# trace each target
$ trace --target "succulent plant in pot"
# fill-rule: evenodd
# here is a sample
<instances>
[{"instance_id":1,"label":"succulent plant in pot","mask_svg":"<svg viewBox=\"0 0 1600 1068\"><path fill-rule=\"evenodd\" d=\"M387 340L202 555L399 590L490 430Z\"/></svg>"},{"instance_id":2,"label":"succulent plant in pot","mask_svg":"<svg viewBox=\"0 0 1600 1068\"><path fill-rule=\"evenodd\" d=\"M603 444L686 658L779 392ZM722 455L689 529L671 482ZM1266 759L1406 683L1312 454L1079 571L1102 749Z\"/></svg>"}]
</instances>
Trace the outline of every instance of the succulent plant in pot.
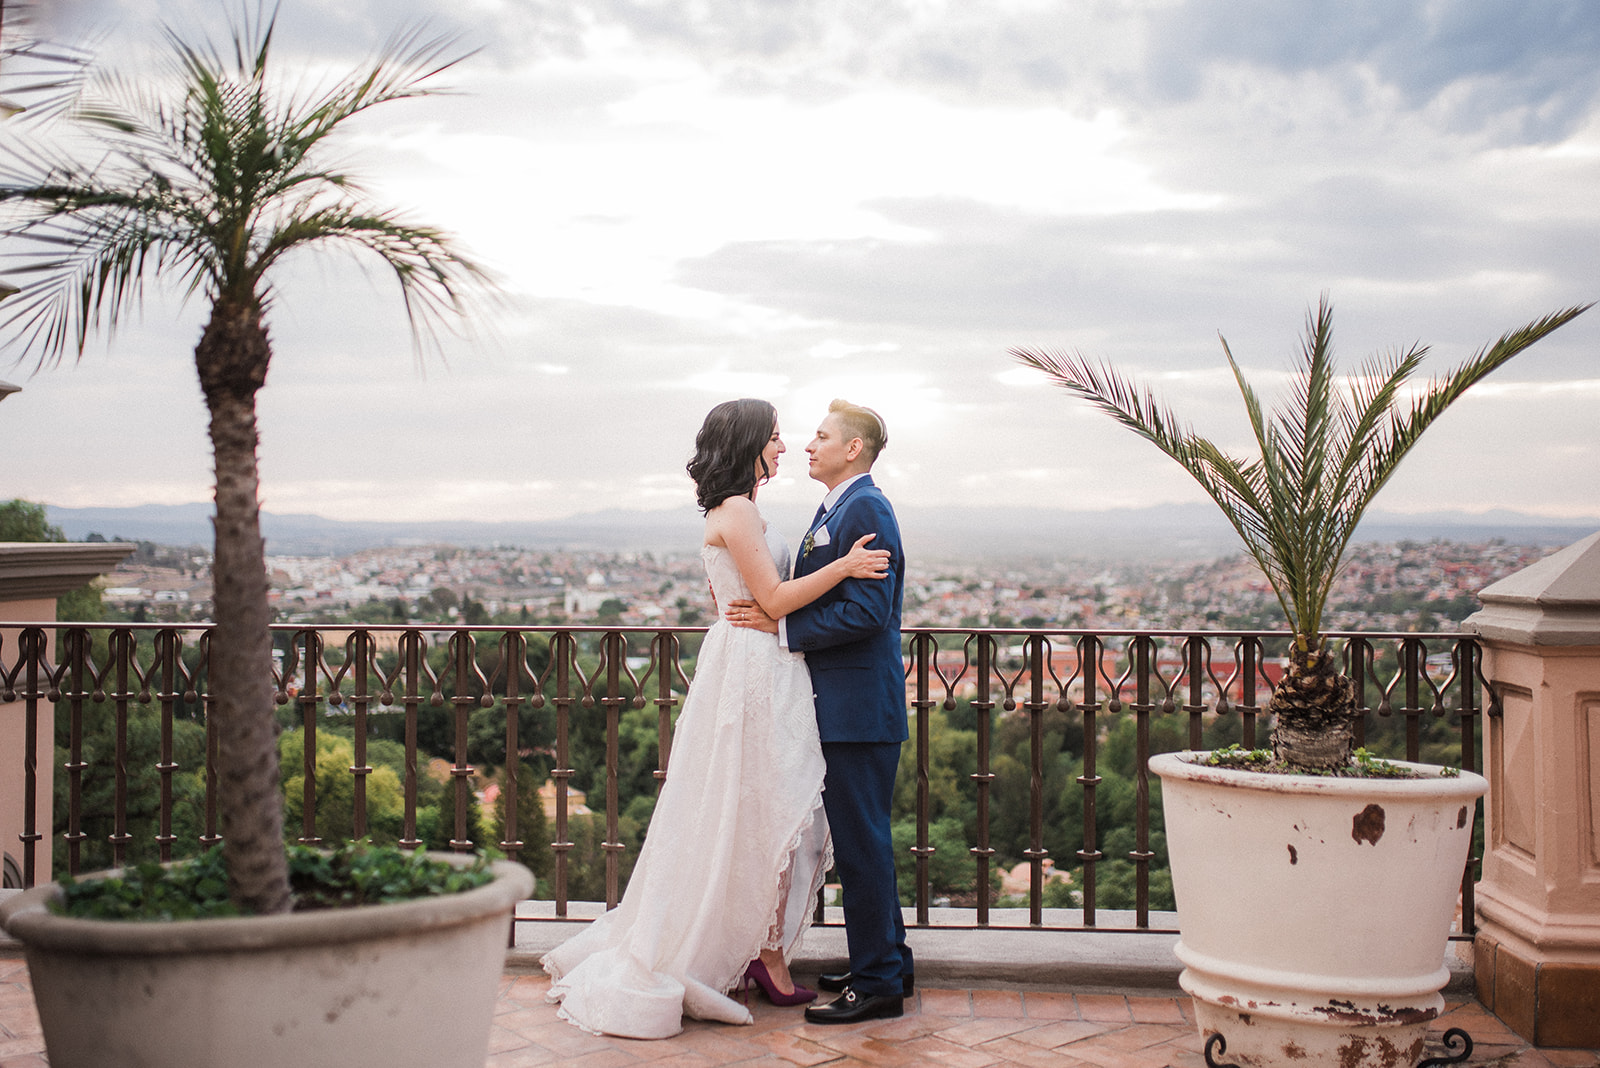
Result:
<instances>
[{"instance_id":1,"label":"succulent plant in pot","mask_svg":"<svg viewBox=\"0 0 1600 1068\"><path fill-rule=\"evenodd\" d=\"M1293 386L1270 416L1223 340L1259 454L1240 458L1188 427L1146 387L1080 355L1019 348L1012 355L1151 442L1190 473L1217 504L1267 578L1292 629L1285 674L1271 697L1273 774L1208 764L1207 754L1161 754L1149 762L1162 781L1162 800L1180 927L1181 986L1193 996L1209 1064L1357 1068L1419 1064L1431 1020L1442 1012L1446 945L1472 833L1472 808L1488 784L1472 773L1394 762L1409 778L1364 779L1351 764L1355 713L1352 683L1342 675L1321 630L1324 608L1356 528L1372 501L1425 431L1468 389L1589 307L1570 307L1508 332L1455 369L1415 390L1410 385L1428 350L1421 346L1371 359L1341 383L1332 358L1332 309L1325 296L1310 317ZM1470 1038L1458 1035L1466 1049L1433 1064L1462 1060L1470 1050Z\"/></svg>"},{"instance_id":2,"label":"succulent plant in pot","mask_svg":"<svg viewBox=\"0 0 1600 1068\"><path fill-rule=\"evenodd\" d=\"M475 298L491 292L484 272L443 233L372 205L353 177L327 162L331 141L348 121L380 105L431 94L434 78L463 58L448 38L403 31L351 76L320 84L303 74L280 77L274 57L276 7L240 2L228 44L193 45L169 28L167 69L121 75L89 66L70 100L12 136L0 174L0 227L7 275L21 287L4 305L0 327L40 369L83 353L89 335L111 331L140 305L146 288L172 283L210 309L193 356L209 417L215 475L214 622L208 664L228 897L244 919L181 921L165 935L146 922L109 936L110 922L43 916L43 907L7 907L7 924L27 945L42 1017L48 1017L39 946L79 959L108 938L120 945L97 977L121 970L148 987L156 964L129 964L140 951L170 962L187 944L210 946L218 958L258 958L272 930L302 950L331 946L344 963L378 961L376 915L399 908L402 941L428 944L423 963L451 957L448 932L474 928L479 973L487 967L489 1001L482 1011L464 1012L455 996L438 1000L446 1015L482 1020L475 1064L481 1063L512 903L532 888L528 872L502 863L494 885L438 899L321 913L308 919L292 914L277 755L267 575L259 512L257 399L274 353L266 325L282 263L300 251L337 245L380 263L398 284L420 354L436 342L438 326L463 320ZM165 1002L207 1028L192 1044L198 1063L304 1063L331 1055L319 1028L359 1014L349 1005L256 1023L267 1030L231 1033L203 1007L221 1008L218 991L246 992L238 1001L261 1001L266 990L291 996L312 964L276 965L287 978L275 984L213 979L191 970ZM169 1019L150 1054L87 1048L69 1006L63 1022L77 1054L65 1055L45 1022L52 1064L184 1063ZM418 1048L386 1063L474 1063L471 1042L445 1059ZM274 1060L272 1035L298 1030L299 1047ZM363 1001L366 980L350 973L345 995ZM29 940L52 919L77 926ZM344 1045L362 1060L377 1048L357 1039ZM222 1036L238 1045L239 1057L220 1056ZM118 1025L110 1025L105 1042L121 1041ZM467 984L482 994L482 976Z\"/></svg>"}]
</instances>

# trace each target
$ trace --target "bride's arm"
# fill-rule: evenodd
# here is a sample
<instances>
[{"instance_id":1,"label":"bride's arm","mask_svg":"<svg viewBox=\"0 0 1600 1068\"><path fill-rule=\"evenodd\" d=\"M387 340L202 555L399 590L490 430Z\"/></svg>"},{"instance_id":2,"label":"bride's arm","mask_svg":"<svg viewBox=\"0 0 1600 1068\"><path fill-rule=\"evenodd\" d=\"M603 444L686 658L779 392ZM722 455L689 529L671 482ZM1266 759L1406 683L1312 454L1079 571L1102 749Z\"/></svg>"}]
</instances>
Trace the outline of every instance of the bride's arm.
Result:
<instances>
[{"instance_id":1,"label":"bride's arm","mask_svg":"<svg viewBox=\"0 0 1600 1068\"><path fill-rule=\"evenodd\" d=\"M768 616L777 619L814 600L847 578L884 578L887 574L889 552L864 548L875 535L863 536L848 553L809 575L781 582L765 540L760 517L753 502L744 497L732 497L707 514L707 543L727 547L754 599Z\"/></svg>"}]
</instances>

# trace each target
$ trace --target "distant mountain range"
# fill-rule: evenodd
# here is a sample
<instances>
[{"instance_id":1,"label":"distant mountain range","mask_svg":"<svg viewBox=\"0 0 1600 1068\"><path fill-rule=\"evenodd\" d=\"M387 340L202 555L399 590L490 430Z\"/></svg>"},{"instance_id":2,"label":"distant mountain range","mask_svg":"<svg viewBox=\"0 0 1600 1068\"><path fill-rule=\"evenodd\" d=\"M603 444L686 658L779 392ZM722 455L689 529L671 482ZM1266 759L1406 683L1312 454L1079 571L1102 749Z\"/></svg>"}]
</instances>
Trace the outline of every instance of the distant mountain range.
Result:
<instances>
[{"instance_id":1,"label":"distant mountain range","mask_svg":"<svg viewBox=\"0 0 1600 1068\"><path fill-rule=\"evenodd\" d=\"M994 559L1041 556L1093 560L1207 560L1239 551L1238 539L1211 504L1195 503L1093 512L1014 507L902 508L898 513L907 550L927 558ZM692 509L662 511L605 510L555 520L502 522L440 521L414 523L334 520L312 515L262 513L268 553L288 555L341 555L367 548L425 544L613 552L646 550L664 554L691 549L700 537L702 518ZM1600 529L1600 517L1561 520L1506 511L1477 514L1442 512L1410 515L1372 511L1358 533L1358 540L1378 542L1449 540L1475 543L1495 539L1516 544L1564 546ZM175 546L212 545L211 504L77 509L47 507L48 519L74 541L97 534L109 540L140 540ZM812 518L810 508L765 507L769 519L797 540Z\"/></svg>"}]
</instances>

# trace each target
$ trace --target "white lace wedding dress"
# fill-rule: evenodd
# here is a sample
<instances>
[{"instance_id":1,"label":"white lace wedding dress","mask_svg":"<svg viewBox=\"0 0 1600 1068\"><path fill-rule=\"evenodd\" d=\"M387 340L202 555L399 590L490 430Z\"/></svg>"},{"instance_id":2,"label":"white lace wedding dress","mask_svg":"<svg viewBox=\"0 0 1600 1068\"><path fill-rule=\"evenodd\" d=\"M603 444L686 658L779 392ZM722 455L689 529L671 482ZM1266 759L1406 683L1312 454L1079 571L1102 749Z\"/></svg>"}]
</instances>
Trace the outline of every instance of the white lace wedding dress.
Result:
<instances>
[{"instance_id":1,"label":"white lace wedding dress","mask_svg":"<svg viewBox=\"0 0 1600 1068\"><path fill-rule=\"evenodd\" d=\"M747 1007L727 995L762 948L779 948L792 959L832 859L821 797L824 769L808 672L802 654L782 651L774 635L732 626L719 618L704 639L694 677L675 729L667 774L639 858L619 905L542 959L554 981L548 998L561 1003L560 1016L588 1031L637 1038L666 1038L682 1031L682 1015L737 1024L752 1022ZM728 550L705 545L701 554L718 606L751 596ZM789 573L789 551L780 534L768 529L767 543L781 576Z\"/></svg>"}]
</instances>

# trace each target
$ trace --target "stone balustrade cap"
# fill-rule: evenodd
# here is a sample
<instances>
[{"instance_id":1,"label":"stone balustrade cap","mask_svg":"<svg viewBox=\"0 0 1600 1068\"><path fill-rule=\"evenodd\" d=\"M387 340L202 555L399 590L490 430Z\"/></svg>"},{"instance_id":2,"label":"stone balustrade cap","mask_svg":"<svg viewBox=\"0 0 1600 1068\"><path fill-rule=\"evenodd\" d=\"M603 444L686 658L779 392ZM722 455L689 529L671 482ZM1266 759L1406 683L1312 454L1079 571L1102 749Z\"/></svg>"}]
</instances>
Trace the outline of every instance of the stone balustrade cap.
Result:
<instances>
[{"instance_id":1,"label":"stone balustrade cap","mask_svg":"<svg viewBox=\"0 0 1600 1068\"><path fill-rule=\"evenodd\" d=\"M1596 533L1484 588L1478 595L1485 608L1463 622L1463 629L1487 639L1534 645L1567 646L1600 645L1600 532Z\"/></svg>"},{"instance_id":2,"label":"stone balustrade cap","mask_svg":"<svg viewBox=\"0 0 1600 1068\"><path fill-rule=\"evenodd\" d=\"M135 544L119 542L65 543L49 542L29 543L0 542L0 601L37 599L57 597L83 586L98 576L112 570L138 548Z\"/></svg>"}]
</instances>

